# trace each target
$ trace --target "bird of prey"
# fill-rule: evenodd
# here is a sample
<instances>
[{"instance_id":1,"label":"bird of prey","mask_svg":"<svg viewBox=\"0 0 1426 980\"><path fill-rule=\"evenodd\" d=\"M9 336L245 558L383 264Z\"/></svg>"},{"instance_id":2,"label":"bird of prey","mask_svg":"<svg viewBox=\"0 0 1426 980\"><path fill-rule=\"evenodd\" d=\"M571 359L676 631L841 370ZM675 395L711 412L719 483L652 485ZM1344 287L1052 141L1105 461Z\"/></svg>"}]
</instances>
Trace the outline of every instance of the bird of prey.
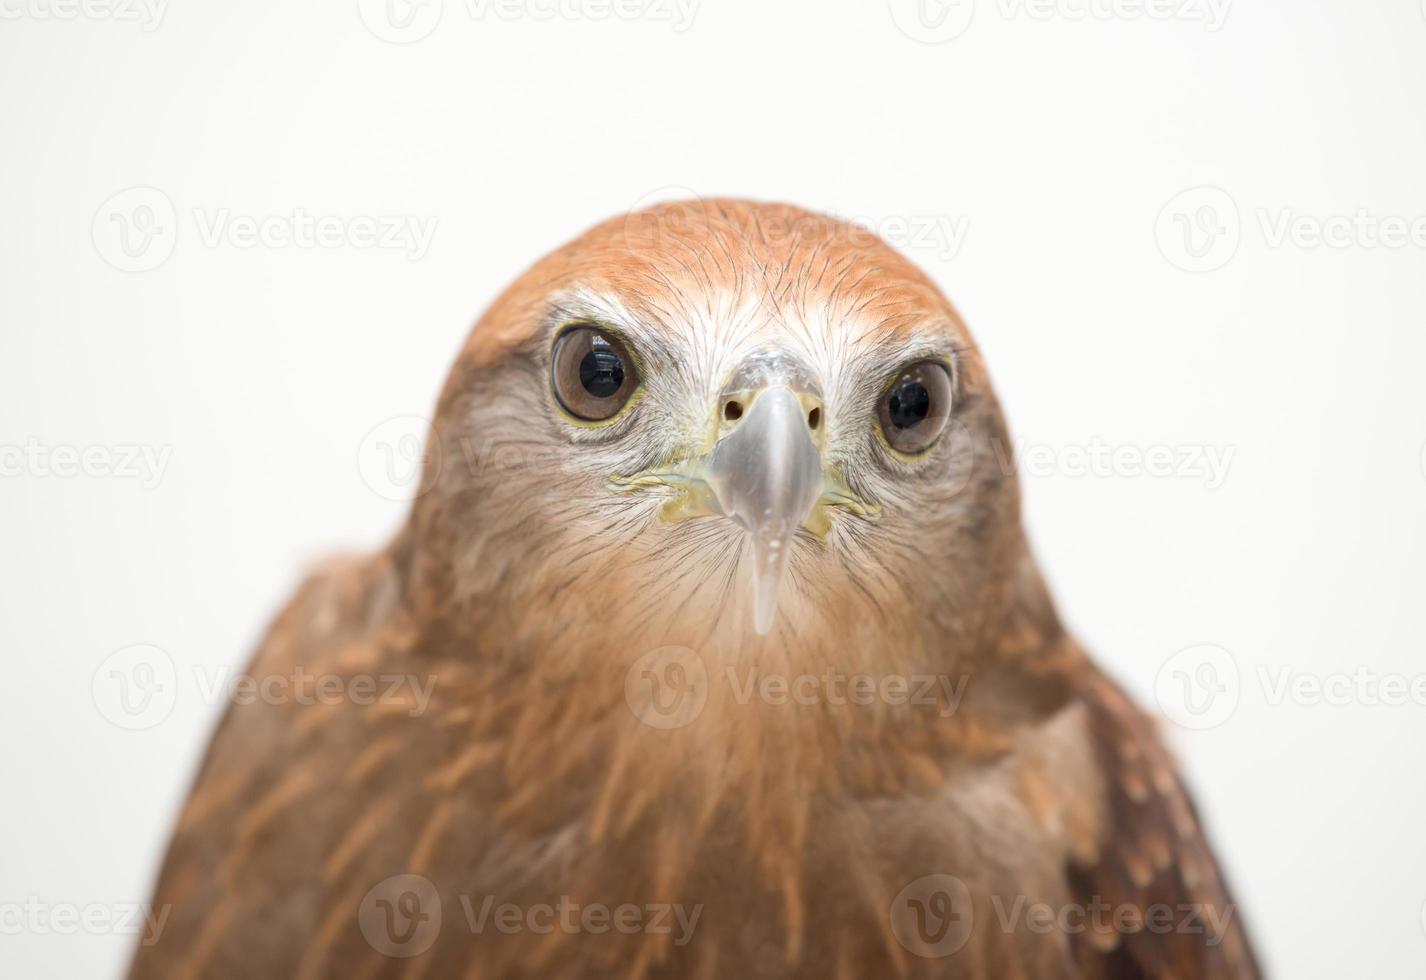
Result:
<instances>
[{"instance_id":1,"label":"bird of prey","mask_svg":"<svg viewBox=\"0 0 1426 980\"><path fill-rule=\"evenodd\" d=\"M175 831L153 902L167 917L131 966L135 980L191 978L1000 978L1247 978L1259 975L1239 912L1157 729L1065 632L1027 545L1006 427L979 350L956 311L926 275L865 228L786 205L697 199L608 220L537 262L478 321L440 393L409 518L380 554L333 561L312 574L275 621L250 666L251 695L229 705ZM295 677L316 678L312 696L296 696Z\"/></svg>"}]
</instances>

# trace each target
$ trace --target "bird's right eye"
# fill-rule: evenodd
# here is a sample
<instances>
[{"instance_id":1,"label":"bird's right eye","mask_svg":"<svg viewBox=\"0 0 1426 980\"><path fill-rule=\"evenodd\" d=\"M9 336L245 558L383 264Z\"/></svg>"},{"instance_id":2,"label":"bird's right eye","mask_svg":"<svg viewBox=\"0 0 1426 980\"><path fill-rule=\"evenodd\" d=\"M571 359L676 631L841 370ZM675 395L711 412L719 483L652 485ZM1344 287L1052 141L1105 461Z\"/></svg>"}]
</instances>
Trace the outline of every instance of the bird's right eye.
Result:
<instances>
[{"instance_id":1,"label":"bird's right eye","mask_svg":"<svg viewBox=\"0 0 1426 980\"><path fill-rule=\"evenodd\" d=\"M610 333L591 325L579 325L564 330L555 341L552 358L552 388L559 405L575 419L586 422L602 422L614 418L626 404L640 383L637 367L624 344Z\"/></svg>"}]
</instances>

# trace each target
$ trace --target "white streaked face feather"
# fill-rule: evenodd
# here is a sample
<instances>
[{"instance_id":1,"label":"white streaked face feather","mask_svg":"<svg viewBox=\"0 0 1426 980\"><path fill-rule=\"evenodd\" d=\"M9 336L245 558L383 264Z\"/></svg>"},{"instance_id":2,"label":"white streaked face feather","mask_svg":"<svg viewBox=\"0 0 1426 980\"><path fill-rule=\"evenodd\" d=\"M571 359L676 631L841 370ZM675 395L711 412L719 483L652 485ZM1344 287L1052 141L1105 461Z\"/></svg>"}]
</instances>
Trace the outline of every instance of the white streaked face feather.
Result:
<instances>
[{"instance_id":1,"label":"white streaked face feather","mask_svg":"<svg viewBox=\"0 0 1426 980\"><path fill-rule=\"evenodd\" d=\"M895 336L879 330L875 319L833 318L824 307L773 309L759 299L739 299L730 291L720 291L705 303L662 312L659 322L638 315L614 297L578 288L557 299L545 333L545 350L561 324L583 321L596 323L624 337L640 361L647 405L641 405L629 427L638 429L640 438L623 444L633 464L647 456L651 446L695 449L716 426L716 397L740 366L757 353L774 349L785 351L809 367L820 384L825 399L828 452L834 461L867 462L865 449L874 448L877 398L895 371L906 364L929 359L945 361L955 373L959 350L947 323L933 321L906 335ZM571 425L570 437L577 441L618 442L617 433ZM898 467L886 467L895 475L904 475L930 459L914 462L897 459ZM894 480L880 489L893 494L899 482Z\"/></svg>"},{"instance_id":2,"label":"white streaked face feather","mask_svg":"<svg viewBox=\"0 0 1426 980\"><path fill-rule=\"evenodd\" d=\"M704 518L671 525L659 519L668 492L618 493L610 481L708 452L717 433L719 393L748 358L777 349L807 366L821 388L825 411L824 458L860 496L883 510L878 521L838 512L824 540L802 531L791 543L781 635L808 635L815 623L859 616L861 622L885 621L889 610L950 612L955 581L975 569L946 567L960 552L975 553L967 539L983 502L972 477L978 421L956 415L939 442L921 456L910 460L892 452L878 433L877 403L895 371L918 360L941 359L957 375L961 344L949 323L936 320L892 334L876 322L811 304L776 308L761 297L741 298L729 291L683 296L678 307L634 309L614 295L576 286L551 298L543 326L524 355L483 373L466 405L462 437L479 445L519 446L504 465L461 474L458 491L477 514L461 552L476 591L518 588L566 596L617 584L622 616L661 636L722 621L744 643L749 629L746 534L724 518ZM638 363L642 385L627 411L606 424L581 424L560 412L550 391L550 347L560 328L574 322L594 323L622 338ZM513 556L503 568L489 567L492 553Z\"/></svg>"}]
</instances>

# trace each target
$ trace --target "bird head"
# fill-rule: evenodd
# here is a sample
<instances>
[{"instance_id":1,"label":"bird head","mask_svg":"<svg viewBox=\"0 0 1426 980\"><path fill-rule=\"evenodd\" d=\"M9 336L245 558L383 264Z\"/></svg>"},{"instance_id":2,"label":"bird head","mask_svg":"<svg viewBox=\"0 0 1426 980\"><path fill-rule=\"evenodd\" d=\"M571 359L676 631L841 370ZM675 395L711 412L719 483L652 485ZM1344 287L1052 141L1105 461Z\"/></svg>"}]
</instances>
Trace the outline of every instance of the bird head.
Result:
<instances>
[{"instance_id":1,"label":"bird head","mask_svg":"<svg viewBox=\"0 0 1426 980\"><path fill-rule=\"evenodd\" d=\"M739 644L794 641L827 634L848 642L870 627L914 645L932 633L941 645L973 634L1004 602L1005 582L1022 550L1015 479L991 447L1005 446L1003 423L976 347L952 306L926 276L869 230L792 207L718 200L671 204L606 222L543 259L515 282L478 323L443 392L432 433L431 462L404 541L417 598L457 619L479 620L494 633L639 634L648 640L728 638Z\"/></svg>"}]
</instances>

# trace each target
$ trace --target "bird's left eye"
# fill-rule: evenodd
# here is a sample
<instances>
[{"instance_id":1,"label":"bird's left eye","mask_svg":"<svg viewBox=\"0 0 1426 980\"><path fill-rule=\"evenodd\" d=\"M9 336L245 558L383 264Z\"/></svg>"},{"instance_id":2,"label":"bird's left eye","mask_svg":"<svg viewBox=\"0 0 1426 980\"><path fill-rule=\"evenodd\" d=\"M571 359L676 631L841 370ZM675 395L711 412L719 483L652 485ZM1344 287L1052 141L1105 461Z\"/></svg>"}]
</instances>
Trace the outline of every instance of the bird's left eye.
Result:
<instances>
[{"instance_id":1,"label":"bird's left eye","mask_svg":"<svg viewBox=\"0 0 1426 980\"><path fill-rule=\"evenodd\" d=\"M878 409L880 424L887 442L893 450L906 455L915 455L928 449L945 429L950 414L952 399L952 387L950 375L946 367L937 361L920 361L899 370L882 396Z\"/></svg>"},{"instance_id":2,"label":"bird's left eye","mask_svg":"<svg viewBox=\"0 0 1426 980\"><path fill-rule=\"evenodd\" d=\"M559 403L571 416L584 421L604 421L614 417L627 402L639 384L637 368L624 345L614 336L596 327L583 325L567 329L556 339L552 360L552 388Z\"/></svg>"}]
</instances>

